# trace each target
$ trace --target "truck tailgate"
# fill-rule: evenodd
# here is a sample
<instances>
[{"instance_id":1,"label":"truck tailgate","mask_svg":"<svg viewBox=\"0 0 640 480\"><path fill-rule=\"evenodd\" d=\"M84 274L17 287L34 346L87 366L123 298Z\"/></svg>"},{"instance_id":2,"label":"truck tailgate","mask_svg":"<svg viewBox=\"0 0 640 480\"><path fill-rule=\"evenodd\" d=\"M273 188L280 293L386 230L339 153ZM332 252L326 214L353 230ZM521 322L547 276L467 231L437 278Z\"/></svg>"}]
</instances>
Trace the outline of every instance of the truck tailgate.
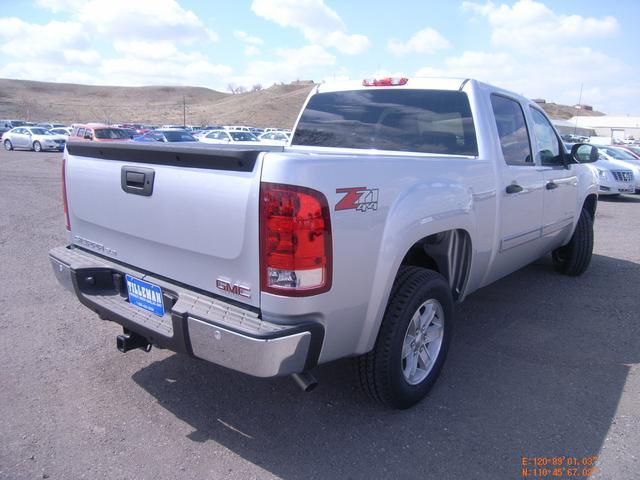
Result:
<instances>
[{"instance_id":1,"label":"truck tailgate","mask_svg":"<svg viewBox=\"0 0 640 480\"><path fill-rule=\"evenodd\" d=\"M258 203L260 184L260 151L221 149L198 146L175 146L137 145L130 143L104 145L83 143L68 145L66 156L66 188L71 228L71 241L76 245L146 271L254 306L259 306L259 274ZM243 285L242 296L216 286L219 278L224 285Z\"/></svg>"}]
</instances>

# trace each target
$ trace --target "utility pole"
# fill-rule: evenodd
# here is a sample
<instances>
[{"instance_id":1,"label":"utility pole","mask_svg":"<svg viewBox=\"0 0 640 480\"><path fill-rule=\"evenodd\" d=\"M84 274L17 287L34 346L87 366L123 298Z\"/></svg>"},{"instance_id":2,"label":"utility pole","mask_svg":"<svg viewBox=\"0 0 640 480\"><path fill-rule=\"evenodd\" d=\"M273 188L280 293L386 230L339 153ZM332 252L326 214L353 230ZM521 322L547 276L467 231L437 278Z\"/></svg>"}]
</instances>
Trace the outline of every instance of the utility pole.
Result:
<instances>
[{"instance_id":1,"label":"utility pole","mask_svg":"<svg viewBox=\"0 0 640 480\"><path fill-rule=\"evenodd\" d=\"M578 122L578 112L580 108L581 110L580 104L581 106L581 102L583 87L583 83L581 83L580 91L579 96L578 104L578 108L576 112L576 119L574 129L574 137L576 134Z\"/></svg>"},{"instance_id":2,"label":"utility pole","mask_svg":"<svg viewBox=\"0 0 640 480\"><path fill-rule=\"evenodd\" d=\"M184 94L183 97L183 127L186 127L186 102Z\"/></svg>"}]
</instances>

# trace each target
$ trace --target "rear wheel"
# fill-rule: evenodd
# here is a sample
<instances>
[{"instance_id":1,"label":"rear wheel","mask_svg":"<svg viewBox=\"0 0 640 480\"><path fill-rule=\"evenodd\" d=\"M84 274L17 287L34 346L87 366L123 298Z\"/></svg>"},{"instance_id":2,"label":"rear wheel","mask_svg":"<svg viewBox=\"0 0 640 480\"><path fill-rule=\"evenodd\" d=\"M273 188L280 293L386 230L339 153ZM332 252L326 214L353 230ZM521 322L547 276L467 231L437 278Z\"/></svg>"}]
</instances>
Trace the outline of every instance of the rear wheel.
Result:
<instances>
[{"instance_id":1,"label":"rear wheel","mask_svg":"<svg viewBox=\"0 0 640 480\"><path fill-rule=\"evenodd\" d=\"M32 147L35 152L40 152L42 151L42 147L39 141L34 141Z\"/></svg>"},{"instance_id":2,"label":"rear wheel","mask_svg":"<svg viewBox=\"0 0 640 480\"><path fill-rule=\"evenodd\" d=\"M10 151L14 148L13 147L11 141L8 139L4 141L4 146L5 150Z\"/></svg>"},{"instance_id":3,"label":"rear wheel","mask_svg":"<svg viewBox=\"0 0 640 480\"><path fill-rule=\"evenodd\" d=\"M552 257L555 268L561 273L571 276L578 276L584 273L589 266L592 255L594 238L593 227L593 220L590 213L586 210L582 209L578 223L570 242L566 245L557 249L552 252Z\"/></svg>"},{"instance_id":4,"label":"rear wheel","mask_svg":"<svg viewBox=\"0 0 640 480\"><path fill-rule=\"evenodd\" d=\"M445 359L452 334L453 302L448 283L441 275L433 271L416 267L403 267L396 278L375 346L372 351L356 359L356 366L360 382L365 391L374 399L387 405L402 409L410 407L424 398L437 380Z\"/></svg>"}]
</instances>

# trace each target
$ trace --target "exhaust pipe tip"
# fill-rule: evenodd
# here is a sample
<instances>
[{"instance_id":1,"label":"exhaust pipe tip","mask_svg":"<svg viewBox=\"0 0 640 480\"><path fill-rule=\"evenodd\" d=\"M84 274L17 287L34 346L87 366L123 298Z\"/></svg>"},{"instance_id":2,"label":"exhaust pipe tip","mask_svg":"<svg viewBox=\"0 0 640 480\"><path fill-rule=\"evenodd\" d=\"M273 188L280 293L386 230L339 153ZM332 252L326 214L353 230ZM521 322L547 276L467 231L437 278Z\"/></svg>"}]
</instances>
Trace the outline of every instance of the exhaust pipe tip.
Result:
<instances>
[{"instance_id":1,"label":"exhaust pipe tip","mask_svg":"<svg viewBox=\"0 0 640 480\"><path fill-rule=\"evenodd\" d=\"M318 381L311 373L307 372L303 372L299 373L293 374L291 376L295 382L301 389L304 392L310 392L315 389L318 385Z\"/></svg>"}]
</instances>

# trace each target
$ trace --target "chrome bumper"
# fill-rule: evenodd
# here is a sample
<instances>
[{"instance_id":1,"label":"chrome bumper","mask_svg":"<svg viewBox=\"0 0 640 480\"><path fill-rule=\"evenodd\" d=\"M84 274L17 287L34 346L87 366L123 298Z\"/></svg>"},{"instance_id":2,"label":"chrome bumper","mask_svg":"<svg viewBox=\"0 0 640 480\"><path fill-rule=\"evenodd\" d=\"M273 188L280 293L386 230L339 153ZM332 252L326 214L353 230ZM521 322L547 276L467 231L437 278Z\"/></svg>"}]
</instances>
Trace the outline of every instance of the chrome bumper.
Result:
<instances>
[{"instance_id":1,"label":"chrome bumper","mask_svg":"<svg viewBox=\"0 0 640 480\"><path fill-rule=\"evenodd\" d=\"M76 294L81 303L97 313L101 318L119 323L125 328L145 337L155 345L191 355L228 368L258 377L272 377L302 372L315 366L323 338L323 327L316 323L280 324L263 321L258 311L243 308L204 293L189 289L77 248L59 247L50 250L49 257L56 277L61 285ZM128 303L124 279L126 273L162 287L166 314L162 318Z\"/></svg>"}]
</instances>

